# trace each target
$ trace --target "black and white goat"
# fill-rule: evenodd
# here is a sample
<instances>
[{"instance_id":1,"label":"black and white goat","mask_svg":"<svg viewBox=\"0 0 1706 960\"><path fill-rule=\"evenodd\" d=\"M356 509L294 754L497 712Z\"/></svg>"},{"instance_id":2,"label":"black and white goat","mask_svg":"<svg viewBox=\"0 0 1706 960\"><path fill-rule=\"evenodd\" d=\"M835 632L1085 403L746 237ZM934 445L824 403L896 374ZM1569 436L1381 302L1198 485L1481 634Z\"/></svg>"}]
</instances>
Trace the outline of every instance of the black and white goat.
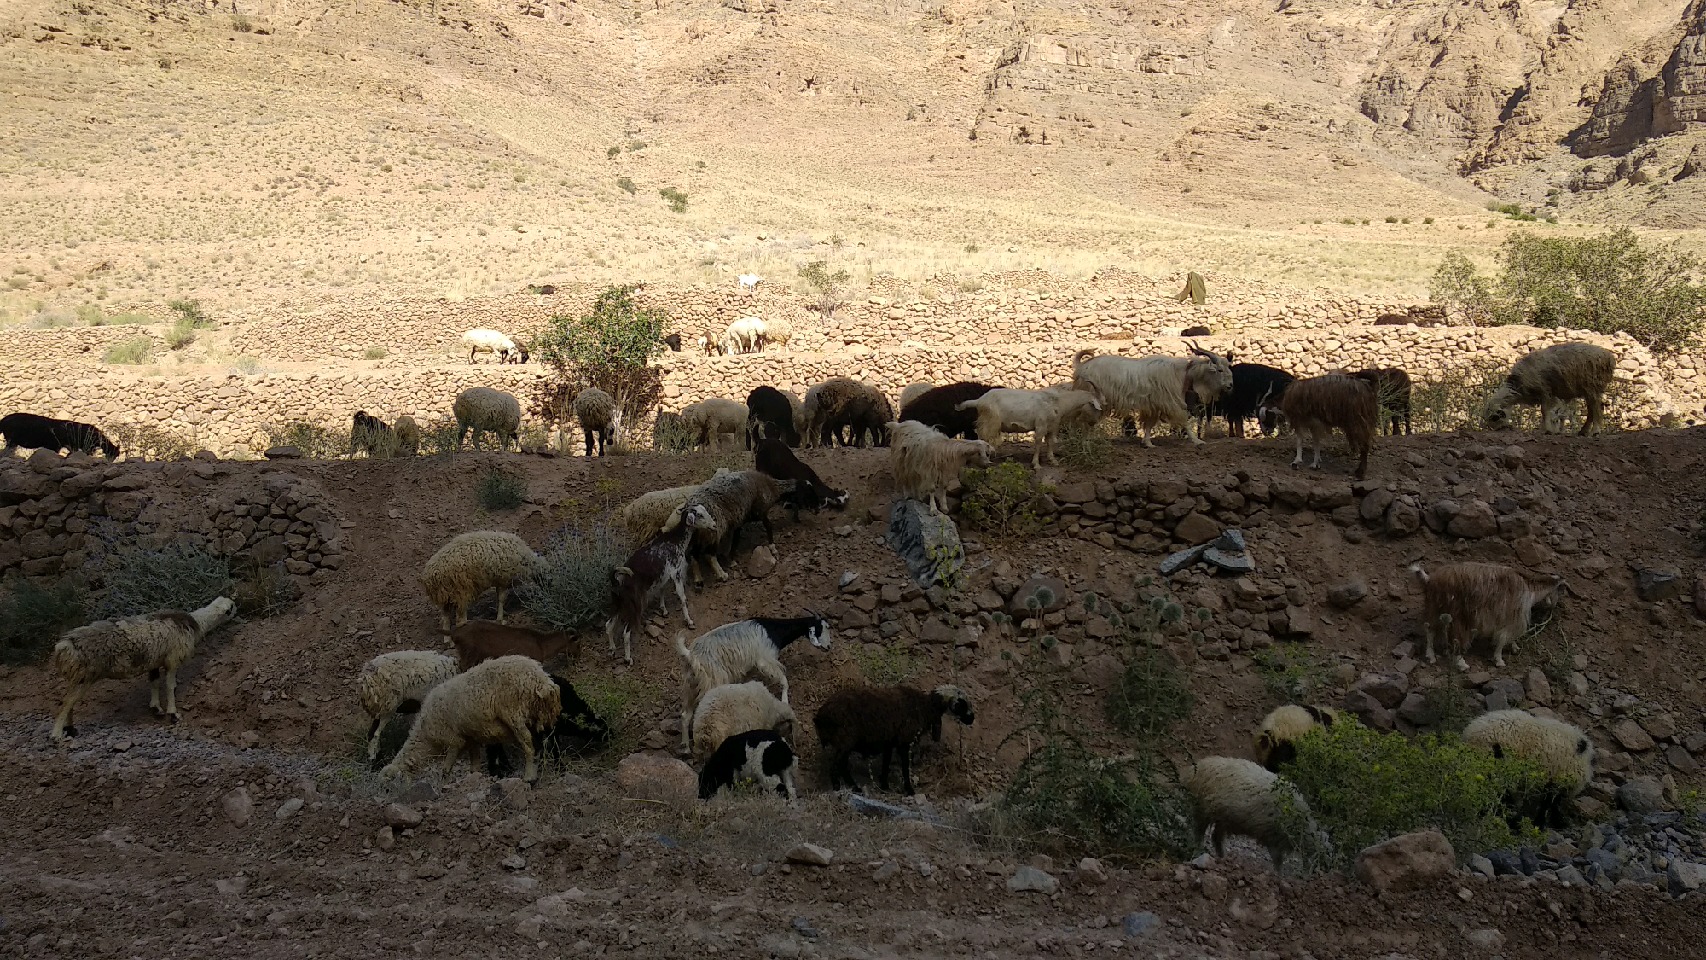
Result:
<instances>
[{"instance_id":1,"label":"black and white goat","mask_svg":"<svg viewBox=\"0 0 1706 960\"><path fill-rule=\"evenodd\" d=\"M683 621L689 628L694 625L687 602L685 585L690 541L701 531L715 529L715 520L703 506L693 505L684 510L681 524L670 532L656 534L634 552L625 564L611 571L616 610L605 627L612 653L615 649L615 637L618 626L622 630L625 662L632 664L631 637L640 627L653 598L661 600L667 613L667 596L662 589L667 585L673 586L681 605Z\"/></svg>"},{"instance_id":2,"label":"black and white goat","mask_svg":"<svg viewBox=\"0 0 1706 960\"><path fill-rule=\"evenodd\" d=\"M830 622L819 614L797 618L753 618L724 625L701 636L689 648L682 633L675 636L675 647L683 662L682 674L684 707L681 720L683 753L690 749L693 717L702 698L718 686L741 682L752 674L773 688L784 704L788 698L788 679L779 659L781 651L797 639L805 638L816 648L827 650L831 643Z\"/></svg>"}]
</instances>

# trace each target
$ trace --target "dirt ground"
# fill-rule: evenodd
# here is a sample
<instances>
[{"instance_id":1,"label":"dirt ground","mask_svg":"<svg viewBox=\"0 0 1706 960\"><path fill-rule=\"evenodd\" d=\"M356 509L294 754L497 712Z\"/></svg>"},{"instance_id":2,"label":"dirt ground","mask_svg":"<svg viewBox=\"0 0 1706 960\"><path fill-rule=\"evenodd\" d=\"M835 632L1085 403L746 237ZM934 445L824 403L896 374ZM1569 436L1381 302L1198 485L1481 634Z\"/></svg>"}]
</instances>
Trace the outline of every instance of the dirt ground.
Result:
<instances>
[{"instance_id":1,"label":"dirt ground","mask_svg":"<svg viewBox=\"0 0 1706 960\"><path fill-rule=\"evenodd\" d=\"M1089 882L1068 863L1043 863L1062 883L1055 895L1009 893L1005 880L1030 855L964 827L1019 760L1014 673L1026 650L1010 638L992 637L975 650L910 642L917 684L958 681L978 700L978 722L919 756L920 807L941 814L940 824L864 818L825 791L810 736L802 737L804 799L791 808L767 799L726 799L681 810L624 797L608 774L615 755L550 769L537 790L518 796L465 769L456 780L401 796L425 821L381 839L389 797L356 760L366 723L352 692L359 666L380 651L437 646L436 615L421 598L414 575L440 542L466 529L512 529L539 547L560 524L595 517L643 491L697 480L745 455L727 452L679 457L642 454L598 460L501 457L529 481L529 502L515 512L483 514L473 490L492 453L404 461L292 462L281 468L318 483L345 525L345 562L280 616L230 627L208 641L180 677L183 723L165 728L149 717L142 683L104 683L80 706L77 741L51 746L46 735L59 685L36 667L0 673L0 843L0 956L345 956L676 955L684 948L737 956L1022 956L1117 951L1172 957L1694 957L1706 920L1697 897L1674 902L1651 889L1604 892L1458 875L1434 888L1381 897L1345 878L1277 879L1253 847L1205 869L1188 865L1109 865L1106 883ZM1444 435L1393 439L1379 446L1370 473L1428 498L1479 490L1530 499L1552 563L1576 588L1564 630L1594 689L1553 706L1607 747L1600 697L1625 692L1691 731L1702 727L1706 662L1699 619L1678 603L1645 604L1634 596L1629 564L1699 571L1694 539L1706 499L1697 482L1706 430L1621 434L1595 440ZM1396 646L1417 636L1408 562L1509 554L1502 540L1454 547L1427 533L1399 541L1351 535L1324 516L1278 515L1248 532L1258 564L1296 579L1320 614L1310 653L1322 664L1390 670ZM691 597L701 629L748 615L786 615L834 603L843 574L900 584L901 563L880 541L890 494L885 451L834 450L806 455L828 482L854 492L846 514L777 520L778 569L763 581L736 576ZM1181 753L1247 755L1252 726L1275 702L1248 656L1209 660L1180 649L1198 705L1180 735ZM570 669L577 683L621 682L637 702L626 723L639 746L669 752L678 708L673 618L657 620L627 669L592 635ZM1018 575L1053 571L1077 590L1133 582L1160 559L1059 537L1008 544L969 536L973 592L1005 565ZM1217 441L1198 451L1171 440L1149 452L1123 441L1098 477L1289 476L1284 443ZM840 685L859 679L875 630L841 631L830 651L790 648L783 656L802 718ZM1369 580L1372 600L1343 615L1321 602L1327 587L1353 574ZM1108 750L1120 742L1101 722L1093 683L1064 689ZM835 850L830 867L787 866L782 854L802 840ZM1189 574L1173 590L1195 601L1229 583ZM1640 756L1623 775L1671 773L1680 790L1699 781ZM1522 678L1548 651L1524 648L1499 675ZM1128 939L1123 918L1147 910L1160 918L1156 928ZM223 798L242 786L253 814L236 826ZM1417 670L1421 685L1455 682L1442 664ZM249 482L263 467L230 464L232 482ZM1330 457L1321 482L1344 478L1345 463ZM1522 465L1493 455L1520 440Z\"/></svg>"}]
</instances>

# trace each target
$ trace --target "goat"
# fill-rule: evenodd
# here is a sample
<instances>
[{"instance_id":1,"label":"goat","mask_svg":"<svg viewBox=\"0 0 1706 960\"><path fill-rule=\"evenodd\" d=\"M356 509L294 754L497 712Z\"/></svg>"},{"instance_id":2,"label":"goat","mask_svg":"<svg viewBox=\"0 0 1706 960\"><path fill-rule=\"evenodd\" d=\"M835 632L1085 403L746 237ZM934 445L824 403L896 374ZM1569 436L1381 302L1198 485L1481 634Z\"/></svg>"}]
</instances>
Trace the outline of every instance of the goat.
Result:
<instances>
[{"instance_id":1,"label":"goat","mask_svg":"<svg viewBox=\"0 0 1706 960\"><path fill-rule=\"evenodd\" d=\"M1403 435L1411 435L1411 419L1412 381L1406 371L1400 368L1367 368L1347 375L1367 382L1374 388L1378 405L1386 414L1390 421L1387 431L1388 435L1397 436L1401 422ZM1377 431L1383 424L1377 424Z\"/></svg>"},{"instance_id":2,"label":"goat","mask_svg":"<svg viewBox=\"0 0 1706 960\"><path fill-rule=\"evenodd\" d=\"M681 523L673 530L655 535L635 551L624 565L613 570L611 576L616 610L605 626L611 652L615 652L615 632L619 625L622 629L625 663L632 664L631 636L640 626L654 595L661 600L667 613L667 598L660 589L666 585L673 586L681 605L683 622L689 627L693 626L685 588L689 543L701 530L713 528L715 522L705 507L696 505L684 510Z\"/></svg>"},{"instance_id":3,"label":"goat","mask_svg":"<svg viewBox=\"0 0 1706 960\"><path fill-rule=\"evenodd\" d=\"M1505 381L1490 397L1484 416L1484 424L1489 429L1501 428L1510 424L1509 407L1513 404L1540 405L1543 414L1542 431L1547 433L1562 432L1562 414L1566 405L1577 399L1585 400L1587 418L1578 434L1585 436L1602 428L1604 395L1615 374L1617 359L1613 351L1587 343L1567 342L1534 351L1515 361Z\"/></svg>"},{"instance_id":4,"label":"goat","mask_svg":"<svg viewBox=\"0 0 1706 960\"><path fill-rule=\"evenodd\" d=\"M447 639L456 649L459 669L464 671L479 663L501 656L519 654L546 663L562 656L576 654L580 645L577 635L567 630L550 631L488 621L471 619L446 632Z\"/></svg>"},{"instance_id":5,"label":"goat","mask_svg":"<svg viewBox=\"0 0 1706 960\"><path fill-rule=\"evenodd\" d=\"M1151 448L1150 430L1162 421L1184 430L1192 445L1202 445L1189 413L1187 394L1194 392L1203 404L1213 403L1233 386L1229 359L1191 344L1191 356L1186 358L1157 356L1134 359L1111 355L1093 356L1087 349L1074 357L1074 387L1094 393L1108 411L1133 412L1142 428L1143 445Z\"/></svg>"},{"instance_id":6,"label":"goat","mask_svg":"<svg viewBox=\"0 0 1706 960\"><path fill-rule=\"evenodd\" d=\"M801 508L806 508L815 512L827 506L840 509L845 507L849 498L848 491L833 489L824 484L813 469L804 463L780 440L772 438L759 441L754 451L755 469L779 481L796 481L794 491L783 496L781 503L791 508L794 521L798 522Z\"/></svg>"},{"instance_id":7,"label":"goat","mask_svg":"<svg viewBox=\"0 0 1706 960\"><path fill-rule=\"evenodd\" d=\"M891 469L901 496L927 502L934 512L944 512L947 506L946 491L968 466L988 467L992 459L992 446L986 441L952 439L925 425L914 421L899 421L888 425L893 437L890 453Z\"/></svg>"},{"instance_id":8,"label":"goat","mask_svg":"<svg viewBox=\"0 0 1706 960\"><path fill-rule=\"evenodd\" d=\"M913 421L935 429L947 436L975 440L980 439L975 429L977 414L975 410L962 409L961 405L968 401L976 400L994 388L981 383L962 381L926 390L909 402L903 402L898 419L902 421Z\"/></svg>"},{"instance_id":9,"label":"goat","mask_svg":"<svg viewBox=\"0 0 1706 960\"><path fill-rule=\"evenodd\" d=\"M1443 565L1431 577L1419 562L1410 566L1423 590L1426 637L1425 658L1428 663L1435 663L1435 635L1443 636L1448 652L1455 655L1455 667L1462 672L1468 668L1464 654L1475 639L1487 636L1494 641L1493 662L1496 667L1506 666L1502 654L1507 644L1515 653L1517 640L1526 633L1536 612L1549 613L1570 590L1565 580L1555 576L1543 584L1536 584L1516 569L1501 564L1464 562Z\"/></svg>"},{"instance_id":10,"label":"goat","mask_svg":"<svg viewBox=\"0 0 1706 960\"><path fill-rule=\"evenodd\" d=\"M1357 479L1364 478L1377 427L1378 409L1373 388L1367 381L1334 374L1297 381L1288 387L1276 406L1271 400L1263 404L1260 415L1265 422L1276 409L1289 421L1296 435L1296 454L1291 466L1295 469L1301 466L1306 434L1314 448L1313 469L1319 469L1322 440L1336 427L1344 431L1352 456L1361 456L1354 474Z\"/></svg>"}]
</instances>

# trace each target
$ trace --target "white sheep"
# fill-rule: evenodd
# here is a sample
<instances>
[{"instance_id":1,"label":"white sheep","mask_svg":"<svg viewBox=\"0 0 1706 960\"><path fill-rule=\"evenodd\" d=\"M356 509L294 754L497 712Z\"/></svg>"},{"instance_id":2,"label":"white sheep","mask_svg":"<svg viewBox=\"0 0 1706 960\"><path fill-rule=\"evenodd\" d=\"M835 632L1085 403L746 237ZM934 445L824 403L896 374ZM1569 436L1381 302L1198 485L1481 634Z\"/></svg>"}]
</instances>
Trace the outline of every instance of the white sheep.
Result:
<instances>
[{"instance_id":1,"label":"white sheep","mask_svg":"<svg viewBox=\"0 0 1706 960\"><path fill-rule=\"evenodd\" d=\"M469 362L474 364L476 353L492 353L498 357L501 362L507 362L510 355L518 353L520 348L514 340L501 332L486 328L476 328L465 331L461 338L462 345L469 349Z\"/></svg>"},{"instance_id":2,"label":"white sheep","mask_svg":"<svg viewBox=\"0 0 1706 960\"><path fill-rule=\"evenodd\" d=\"M767 335L767 324L761 317L747 316L731 322L724 331L722 341L726 352L730 354L741 353L749 353L761 350L763 342Z\"/></svg>"},{"instance_id":3,"label":"white sheep","mask_svg":"<svg viewBox=\"0 0 1706 960\"><path fill-rule=\"evenodd\" d=\"M396 420L393 427L399 453L403 455L414 455L418 453L420 446L422 434L418 424L411 416L401 415Z\"/></svg>"},{"instance_id":4,"label":"white sheep","mask_svg":"<svg viewBox=\"0 0 1706 960\"><path fill-rule=\"evenodd\" d=\"M51 656L51 666L69 687L50 734L54 741L77 735L71 721L74 706L94 683L107 679L128 679L147 672L150 679L150 709L177 722L181 718L174 701L177 670L189 659L200 639L232 618L236 603L229 597L220 597L193 612L165 611L112 620L102 620L68 631L57 641Z\"/></svg>"},{"instance_id":5,"label":"white sheep","mask_svg":"<svg viewBox=\"0 0 1706 960\"><path fill-rule=\"evenodd\" d=\"M1288 795L1286 803L1305 817L1311 831L1315 829L1308 817L1307 804L1291 783L1251 761L1239 758L1210 757L1200 760L1181 775L1181 784L1193 800L1193 818L1197 838L1212 827L1215 855L1224 856L1224 840L1231 834L1251 837L1266 847L1277 872L1296 843L1287 830L1281 795Z\"/></svg>"},{"instance_id":6,"label":"white sheep","mask_svg":"<svg viewBox=\"0 0 1706 960\"><path fill-rule=\"evenodd\" d=\"M694 437L695 448L716 447L725 434L736 440L745 428L750 412L744 403L722 398L710 398L687 406L681 414L683 424L689 435Z\"/></svg>"},{"instance_id":7,"label":"white sheep","mask_svg":"<svg viewBox=\"0 0 1706 960\"><path fill-rule=\"evenodd\" d=\"M598 456L605 456L607 444L614 445L621 430L622 412L610 394L596 387L588 387L579 392L573 400L572 405L576 418L582 427L586 457L592 457L596 439Z\"/></svg>"},{"instance_id":8,"label":"white sheep","mask_svg":"<svg viewBox=\"0 0 1706 960\"><path fill-rule=\"evenodd\" d=\"M421 703L431 690L457 674L458 664L456 659L436 651L409 650L379 654L364 665L357 679L357 692L362 707L371 720L368 747L369 761L376 759L384 723L396 712L418 712Z\"/></svg>"},{"instance_id":9,"label":"white sheep","mask_svg":"<svg viewBox=\"0 0 1706 960\"><path fill-rule=\"evenodd\" d=\"M1489 751L1496 757L1514 757L1534 762L1545 774L1550 789L1526 811L1537 823L1558 824L1563 820L1563 801L1580 795L1593 778L1594 745L1581 729L1558 719L1533 715L1517 708L1484 713L1470 722L1461 734L1465 742Z\"/></svg>"},{"instance_id":10,"label":"white sheep","mask_svg":"<svg viewBox=\"0 0 1706 960\"><path fill-rule=\"evenodd\" d=\"M393 761L381 770L381 777L389 781L409 776L426 763L442 757L444 775L448 775L465 752L478 767L485 760L479 749L492 744L512 745L521 751L524 761L523 779L530 783L538 778L534 737L550 732L562 710L559 686L538 662L524 656L514 655L488 660L441 683L428 694L406 742Z\"/></svg>"},{"instance_id":11,"label":"white sheep","mask_svg":"<svg viewBox=\"0 0 1706 960\"><path fill-rule=\"evenodd\" d=\"M511 441L519 445L520 404L515 397L502 391L486 387L471 387L459 393L453 402L453 412L456 419L458 449L471 429L473 446L478 450L481 432L494 432L499 436L500 450L507 450Z\"/></svg>"},{"instance_id":12,"label":"white sheep","mask_svg":"<svg viewBox=\"0 0 1706 960\"><path fill-rule=\"evenodd\" d=\"M420 582L430 602L441 614L443 628L446 632L467 620L467 608L488 589L497 589L497 620L504 622L504 604L507 593L518 581L532 572L539 560L538 555L515 534L499 531L473 531L452 537L430 557L422 571Z\"/></svg>"},{"instance_id":13,"label":"white sheep","mask_svg":"<svg viewBox=\"0 0 1706 960\"><path fill-rule=\"evenodd\" d=\"M1314 729L1331 727L1338 718L1338 713L1334 708L1288 704L1274 709L1264 719L1255 738L1254 749L1257 761L1266 769L1275 772L1296 758L1296 742Z\"/></svg>"},{"instance_id":14,"label":"white sheep","mask_svg":"<svg viewBox=\"0 0 1706 960\"><path fill-rule=\"evenodd\" d=\"M753 618L724 625L699 637L690 649L685 643L685 634L677 633L674 645L683 663L682 676L684 709L682 715L682 750L687 751L691 742L693 719L702 696L718 687L742 682L750 674L769 682L783 703L788 702L788 680L779 659L780 651L803 636L816 648L827 650L831 644L830 625L826 618L813 614L803 618Z\"/></svg>"},{"instance_id":15,"label":"white sheep","mask_svg":"<svg viewBox=\"0 0 1706 960\"><path fill-rule=\"evenodd\" d=\"M1542 433L1562 432L1561 418L1575 399L1585 400L1587 417L1580 431L1583 436L1602 427L1604 394L1615 375L1617 357L1612 351L1589 343L1567 342L1534 351L1516 361L1505 380L1489 399L1484 416L1485 425L1490 429L1506 426L1510 420L1509 407L1514 404L1540 405L1543 413Z\"/></svg>"},{"instance_id":16,"label":"white sheep","mask_svg":"<svg viewBox=\"0 0 1706 960\"><path fill-rule=\"evenodd\" d=\"M1537 610L1543 614L1555 607L1569 590L1566 581L1556 575L1538 584L1521 571L1505 565L1479 562L1460 562L1441 566L1430 576L1419 561L1409 568L1421 585L1424 600L1425 660L1434 664L1436 635L1442 639L1458 670L1468 670L1464 655L1475 639L1492 638L1494 666L1505 667L1502 654L1507 645L1516 652L1516 641L1526 633Z\"/></svg>"},{"instance_id":17,"label":"white sheep","mask_svg":"<svg viewBox=\"0 0 1706 960\"><path fill-rule=\"evenodd\" d=\"M1187 393L1194 394L1200 404L1212 404L1231 389L1233 382L1229 359L1192 345L1189 358L1157 356L1134 359L1113 355L1092 356L1090 351L1081 351L1074 359L1073 387L1095 393L1108 413L1133 413L1142 425L1144 446L1151 447L1150 430L1161 422L1183 429L1194 446L1203 444L1188 409Z\"/></svg>"},{"instance_id":18,"label":"white sheep","mask_svg":"<svg viewBox=\"0 0 1706 960\"><path fill-rule=\"evenodd\" d=\"M784 317L778 317L765 321L765 329L760 339L758 346L761 351L770 345L785 346L791 341L793 330L791 322Z\"/></svg>"},{"instance_id":19,"label":"white sheep","mask_svg":"<svg viewBox=\"0 0 1706 960\"><path fill-rule=\"evenodd\" d=\"M1034 434L1033 467L1038 468L1045 457L1051 462L1057 462L1052 445L1063 423L1076 418L1085 410L1093 411L1091 421L1099 417L1102 404L1093 393L1081 390L1030 390L995 388L978 397L955 405L958 411L976 410L977 416L977 436L993 444L998 441L1002 432L1030 432Z\"/></svg>"},{"instance_id":20,"label":"white sheep","mask_svg":"<svg viewBox=\"0 0 1706 960\"><path fill-rule=\"evenodd\" d=\"M742 290L749 293L755 292L757 287L762 281L762 277L756 274L738 274L737 280Z\"/></svg>"},{"instance_id":21,"label":"white sheep","mask_svg":"<svg viewBox=\"0 0 1706 960\"><path fill-rule=\"evenodd\" d=\"M752 730L773 730L789 741L795 737L797 718L791 706L775 697L762 681L753 680L742 683L726 684L711 689L700 700L691 718L691 755L695 762L702 762L729 737Z\"/></svg>"},{"instance_id":22,"label":"white sheep","mask_svg":"<svg viewBox=\"0 0 1706 960\"><path fill-rule=\"evenodd\" d=\"M907 420L887 424L891 435L890 462L900 496L927 502L933 511L942 513L947 507L946 492L968 466L988 467L991 462L992 448L987 441L949 438L938 431L919 422Z\"/></svg>"}]
</instances>

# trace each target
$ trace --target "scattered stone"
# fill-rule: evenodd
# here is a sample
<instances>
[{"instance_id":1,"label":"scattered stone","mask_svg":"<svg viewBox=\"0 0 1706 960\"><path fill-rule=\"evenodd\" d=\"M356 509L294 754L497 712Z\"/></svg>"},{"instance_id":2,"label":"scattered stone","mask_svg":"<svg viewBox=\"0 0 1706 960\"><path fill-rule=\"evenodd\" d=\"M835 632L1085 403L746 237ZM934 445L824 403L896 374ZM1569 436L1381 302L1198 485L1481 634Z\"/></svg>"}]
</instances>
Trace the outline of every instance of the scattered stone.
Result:
<instances>
[{"instance_id":1,"label":"scattered stone","mask_svg":"<svg viewBox=\"0 0 1706 960\"><path fill-rule=\"evenodd\" d=\"M900 870L899 864L892 860L888 860L880 864L875 871L873 871L872 877L875 882L884 882L899 874Z\"/></svg>"},{"instance_id":2,"label":"scattered stone","mask_svg":"<svg viewBox=\"0 0 1706 960\"><path fill-rule=\"evenodd\" d=\"M268 448L263 454L266 459L273 460L300 459L303 455L301 449L294 446L285 445Z\"/></svg>"},{"instance_id":3,"label":"scattered stone","mask_svg":"<svg viewBox=\"0 0 1706 960\"><path fill-rule=\"evenodd\" d=\"M874 817L886 817L894 819L929 820L935 819L916 811L868 798L856 793L848 793L847 798L849 807L855 812Z\"/></svg>"},{"instance_id":4,"label":"scattered stone","mask_svg":"<svg viewBox=\"0 0 1706 960\"><path fill-rule=\"evenodd\" d=\"M1626 782L1618 788L1617 797L1620 806L1631 813L1642 814L1656 813L1662 811L1664 807L1662 785L1656 780L1648 778L1636 778Z\"/></svg>"},{"instance_id":5,"label":"scattered stone","mask_svg":"<svg viewBox=\"0 0 1706 960\"><path fill-rule=\"evenodd\" d=\"M1068 586L1058 577L1035 575L1027 580L1015 591L1008 605L1008 613L1017 619L1052 613L1062 609L1068 604Z\"/></svg>"},{"instance_id":6,"label":"scattered stone","mask_svg":"<svg viewBox=\"0 0 1706 960\"><path fill-rule=\"evenodd\" d=\"M1497 872L1494 864L1488 857L1480 855L1472 855L1469 860L1470 869L1483 876L1490 878L1495 876Z\"/></svg>"},{"instance_id":7,"label":"scattered stone","mask_svg":"<svg viewBox=\"0 0 1706 960\"><path fill-rule=\"evenodd\" d=\"M1128 913L1122 920L1121 924L1123 935L1128 939L1135 939L1145 936L1161 925L1160 919L1156 914L1146 911Z\"/></svg>"},{"instance_id":8,"label":"scattered stone","mask_svg":"<svg viewBox=\"0 0 1706 960\"><path fill-rule=\"evenodd\" d=\"M292 797L284 802L275 813L275 820L281 822L291 818L303 808L304 802L300 797Z\"/></svg>"},{"instance_id":9,"label":"scattered stone","mask_svg":"<svg viewBox=\"0 0 1706 960\"><path fill-rule=\"evenodd\" d=\"M1252 573L1256 570L1256 564L1253 558L1246 552L1231 553L1221 550L1218 546L1212 545L1204 550L1201 556L1202 561L1212 565L1222 572L1237 575Z\"/></svg>"},{"instance_id":10,"label":"scattered stone","mask_svg":"<svg viewBox=\"0 0 1706 960\"><path fill-rule=\"evenodd\" d=\"M1680 897L1699 890L1706 885L1706 864L1688 862L1680 859L1672 859L1666 871L1667 888L1671 896Z\"/></svg>"},{"instance_id":11,"label":"scattered stone","mask_svg":"<svg viewBox=\"0 0 1706 960\"><path fill-rule=\"evenodd\" d=\"M1624 749L1639 752L1651 750L1655 744L1653 738L1637 723L1632 719L1626 718L1616 723L1612 728L1612 735Z\"/></svg>"},{"instance_id":12,"label":"scattered stone","mask_svg":"<svg viewBox=\"0 0 1706 960\"><path fill-rule=\"evenodd\" d=\"M809 843L799 843L788 851L784 856L785 860L790 863L819 866L827 866L833 861L834 853L823 847Z\"/></svg>"},{"instance_id":13,"label":"scattered stone","mask_svg":"<svg viewBox=\"0 0 1706 960\"><path fill-rule=\"evenodd\" d=\"M249 885L249 879L243 875L231 878L222 878L215 881L215 888L220 894L228 896L240 896L245 893Z\"/></svg>"},{"instance_id":14,"label":"scattered stone","mask_svg":"<svg viewBox=\"0 0 1706 960\"><path fill-rule=\"evenodd\" d=\"M1406 887L1445 876L1455 868L1455 853L1449 841L1439 831L1429 830L1399 836L1367 848L1359 854L1355 863L1355 873L1359 880L1382 892Z\"/></svg>"},{"instance_id":15,"label":"scattered stone","mask_svg":"<svg viewBox=\"0 0 1706 960\"><path fill-rule=\"evenodd\" d=\"M1086 857L1079 861L1076 872L1081 882L1097 884L1105 884L1108 879L1107 871L1100 861L1094 858Z\"/></svg>"},{"instance_id":16,"label":"scattered stone","mask_svg":"<svg viewBox=\"0 0 1706 960\"><path fill-rule=\"evenodd\" d=\"M626 796L680 804L688 804L698 801L698 777L692 768L679 759L651 754L635 753L623 758L619 763L615 775L615 784Z\"/></svg>"},{"instance_id":17,"label":"scattered stone","mask_svg":"<svg viewBox=\"0 0 1706 960\"><path fill-rule=\"evenodd\" d=\"M1007 880L1007 888L1013 893L1037 892L1052 896L1058 889L1058 881L1045 871L1029 866L1022 866Z\"/></svg>"},{"instance_id":18,"label":"scattered stone","mask_svg":"<svg viewBox=\"0 0 1706 960\"><path fill-rule=\"evenodd\" d=\"M1480 500L1472 500L1452 516L1446 526L1445 531L1452 536L1470 539L1479 539L1494 536L1498 533L1497 518L1491 506Z\"/></svg>"},{"instance_id":19,"label":"scattered stone","mask_svg":"<svg viewBox=\"0 0 1706 960\"><path fill-rule=\"evenodd\" d=\"M498 802L507 810L517 812L527 810L532 798L532 788L518 777L510 777L498 781L493 786L492 791Z\"/></svg>"},{"instance_id":20,"label":"scattered stone","mask_svg":"<svg viewBox=\"0 0 1706 960\"><path fill-rule=\"evenodd\" d=\"M794 932L807 939L816 940L821 936L821 932L806 917L796 917L791 920L790 925Z\"/></svg>"},{"instance_id":21,"label":"scattered stone","mask_svg":"<svg viewBox=\"0 0 1706 960\"><path fill-rule=\"evenodd\" d=\"M1637 596L1644 601L1654 602L1675 599L1681 596L1683 589L1683 581L1679 572L1669 569L1640 568L1635 572Z\"/></svg>"},{"instance_id":22,"label":"scattered stone","mask_svg":"<svg viewBox=\"0 0 1706 960\"><path fill-rule=\"evenodd\" d=\"M388 825L396 829L409 829L420 826L424 818L421 812L412 807L397 803L392 803L385 807L382 814L383 818Z\"/></svg>"},{"instance_id":23,"label":"scattered stone","mask_svg":"<svg viewBox=\"0 0 1706 960\"><path fill-rule=\"evenodd\" d=\"M1356 683L1354 689L1365 693L1374 699L1383 707L1389 709L1397 708L1405 699L1409 686L1409 678L1400 672L1392 672L1384 674L1365 673Z\"/></svg>"},{"instance_id":24,"label":"scattered stone","mask_svg":"<svg viewBox=\"0 0 1706 960\"><path fill-rule=\"evenodd\" d=\"M1221 536L1224 527L1217 521L1194 511L1182 518L1173 530L1174 538L1195 545L1206 544Z\"/></svg>"},{"instance_id":25,"label":"scattered stone","mask_svg":"<svg viewBox=\"0 0 1706 960\"><path fill-rule=\"evenodd\" d=\"M1337 609L1348 609L1361 601L1368 595L1369 591L1367 584L1362 579L1353 579L1329 587L1327 593L1327 603Z\"/></svg>"},{"instance_id":26,"label":"scattered stone","mask_svg":"<svg viewBox=\"0 0 1706 960\"><path fill-rule=\"evenodd\" d=\"M242 827L246 825L252 816L253 804L251 797L246 787L240 786L229 791L223 796L221 801L224 814L227 819L233 826Z\"/></svg>"},{"instance_id":27,"label":"scattered stone","mask_svg":"<svg viewBox=\"0 0 1706 960\"><path fill-rule=\"evenodd\" d=\"M750 554L745 566L747 574L753 579L763 579L773 573L777 565L777 558L773 547L767 544L756 547Z\"/></svg>"},{"instance_id":28,"label":"scattered stone","mask_svg":"<svg viewBox=\"0 0 1706 960\"><path fill-rule=\"evenodd\" d=\"M1486 951L1495 951L1501 948L1505 942L1505 938L1502 932L1494 928L1480 928L1468 932L1465 936L1466 940L1473 946Z\"/></svg>"},{"instance_id":29,"label":"scattered stone","mask_svg":"<svg viewBox=\"0 0 1706 960\"><path fill-rule=\"evenodd\" d=\"M395 831L391 826L387 825L382 827L377 831L374 839L374 843L377 848L383 851L391 850L395 845Z\"/></svg>"},{"instance_id":30,"label":"scattered stone","mask_svg":"<svg viewBox=\"0 0 1706 960\"><path fill-rule=\"evenodd\" d=\"M1550 706L1552 702L1552 693L1549 681L1543 671L1538 668L1531 668L1527 674L1525 686L1527 699L1536 705L1545 706Z\"/></svg>"},{"instance_id":31,"label":"scattered stone","mask_svg":"<svg viewBox=\"0 0 1706 960\"><path fill-rule=\"evenodd\" d=\"M1206 544L1193 547L1173 553L1164 559L1159 566L1159 572L1165 576L1169 576L1197 562L1208 549Z\"/></svg>"}]
</instances>

